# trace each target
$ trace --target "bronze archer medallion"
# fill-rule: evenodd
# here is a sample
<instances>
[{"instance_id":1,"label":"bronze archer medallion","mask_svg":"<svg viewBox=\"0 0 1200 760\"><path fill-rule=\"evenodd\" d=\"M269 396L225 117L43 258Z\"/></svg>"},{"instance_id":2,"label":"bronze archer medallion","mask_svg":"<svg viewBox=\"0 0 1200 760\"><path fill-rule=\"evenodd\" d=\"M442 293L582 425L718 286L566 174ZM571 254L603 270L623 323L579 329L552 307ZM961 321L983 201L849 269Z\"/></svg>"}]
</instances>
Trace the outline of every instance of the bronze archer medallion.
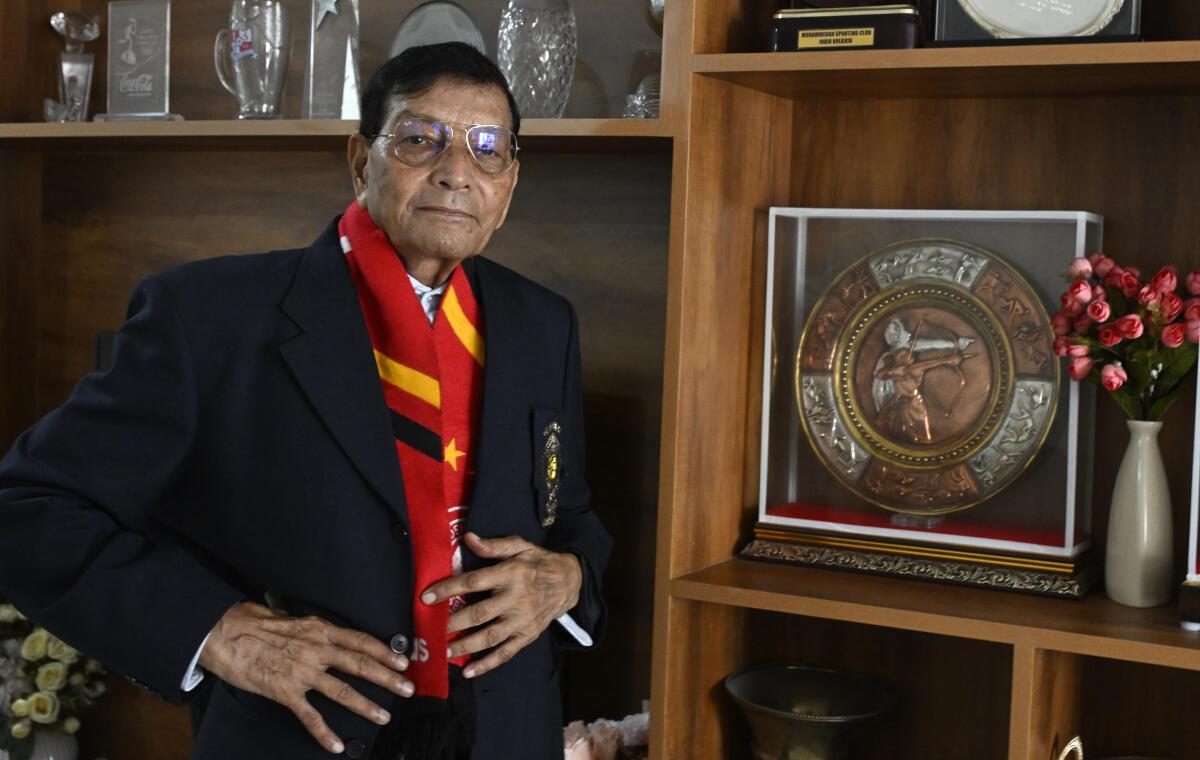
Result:
<instances>
[{"instance_id":1,"label":"bronze archer medallion","mask_svg":"<svg viewBox=\"0 0 1200 760\"><path fill-rule=\"evenodd\" d=\"M1040 449L1053 420L1058 395L1059 365L1054 355L1049 317L1038 295L1024 278L995 254L959 241L932 239L898 243L875 252L845 270L831 284L809 316L796 357L796 400L807 437L825 466L848 488L874 504L900 512L928 515L965 509L989 499L1017 478Z\"/></svg>"}]
</instances>

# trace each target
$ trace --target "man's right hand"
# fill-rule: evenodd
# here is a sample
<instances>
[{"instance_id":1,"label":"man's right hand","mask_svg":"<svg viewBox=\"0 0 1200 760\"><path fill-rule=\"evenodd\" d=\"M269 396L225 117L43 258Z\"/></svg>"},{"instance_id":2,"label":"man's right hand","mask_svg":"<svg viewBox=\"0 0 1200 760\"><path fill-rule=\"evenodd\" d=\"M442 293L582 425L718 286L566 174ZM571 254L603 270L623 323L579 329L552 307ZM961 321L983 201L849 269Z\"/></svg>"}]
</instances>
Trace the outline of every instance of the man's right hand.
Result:
<instances>
[{"instance_id":1,"label":"man's right hand","mask_svg":"<svg viewBox=\"0 0 1200 760\"><path fill-rule=\"evenodd\" d=\"M237 688L264 696L289 708L320 744L330 752L341 753L345 747L306 698L308 690L315 690L357 714L380 725L389 723L389 713L362 695L345 682L326 673L328 667L365 679L404 697L412 696L414 685L400 674L408 668L408 659L367 633L338 627L317 617L291 618L252 602L242 602L230 608L214 627L200 655L199 664L205 670Z\"/></svg>"}]
</instances>

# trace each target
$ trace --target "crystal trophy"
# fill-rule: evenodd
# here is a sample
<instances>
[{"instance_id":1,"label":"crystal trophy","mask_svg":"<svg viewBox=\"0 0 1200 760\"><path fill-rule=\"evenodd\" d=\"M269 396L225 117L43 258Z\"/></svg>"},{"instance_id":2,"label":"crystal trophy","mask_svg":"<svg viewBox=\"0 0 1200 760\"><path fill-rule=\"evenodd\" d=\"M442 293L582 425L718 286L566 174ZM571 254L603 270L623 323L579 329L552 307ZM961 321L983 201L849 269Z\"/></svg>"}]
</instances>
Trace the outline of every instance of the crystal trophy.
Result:
<instances>
[{"instance_id":1,"label":"crystal trophy","mask_svg":"<svg viewBox=\"0 0 1200 760\"><path fill-rule=\"evenodd\" d=\"M45 99L44 120L48 122L81 122L85 120L88 108L94 64L94 53L83 53L83 43L96 40L101 32L96 20L81 12L57 12L50 17L51 28L65 39L65 51L58 56L59 72L58 82L59 100Z\"/></svg>"},{"instance_id":2,"label":"crystal trophy","mask_svg":"<svg viewBox=\"0 0 1200 760\"><path fill-rule=\"evenodd\" d=\"M355 120L359 118L358 44L359 40L359 0L312 0L308 57L302 108L302 117L308 119L340 119Z\"/></svg>"},{"instance_id":3,"label":"crystal trophy","mask_svg":"<svg viewBox=\"0 0 1200 760\"><path fill-rule=\"evenodd\" d=\"M136 120L177 120L181 117L169 113L170 6L170 0L115 0L109 3L108 72L107 113L96 116L97 121Z\"/></svg>"}]
</instances>

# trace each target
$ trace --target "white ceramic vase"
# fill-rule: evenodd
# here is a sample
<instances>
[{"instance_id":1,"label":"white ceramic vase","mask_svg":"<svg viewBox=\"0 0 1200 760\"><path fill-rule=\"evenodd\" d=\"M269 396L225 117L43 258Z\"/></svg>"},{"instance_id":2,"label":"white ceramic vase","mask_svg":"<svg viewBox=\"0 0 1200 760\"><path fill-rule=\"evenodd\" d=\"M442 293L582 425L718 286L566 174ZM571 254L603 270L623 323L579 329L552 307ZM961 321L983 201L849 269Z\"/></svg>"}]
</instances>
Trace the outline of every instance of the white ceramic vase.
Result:
<instances>
[{"instance_id":1,"label":"white ceramic vase","mask_svg":"<svg viewBox=\"0 0 1200 760\"><path fill-rule=\"evenodd\" d=\"M78 760L79 754L78 744L75 736L56 731L40 730L35 728L31 735L23 741L33 742L32 753L29 760ZM11 760L8 752L0 749L0 760Z\"/></svg>"},{"instance_id":2,"label":"white ceramic vase","mask_svg":"<svg viewBox=\"0 0 1200 760\"><path fill-rule=\"evenodd\" d=\"M1121 604L1134 607L1152 607L1166 604L1170 598L1173 560L1172 512L1168 485L1157 438L1162 422L1127 420L1130 440L1116 478L1109 521L1105 570L1106 593L1111 599Z\"/></svg>"}]
</instances>

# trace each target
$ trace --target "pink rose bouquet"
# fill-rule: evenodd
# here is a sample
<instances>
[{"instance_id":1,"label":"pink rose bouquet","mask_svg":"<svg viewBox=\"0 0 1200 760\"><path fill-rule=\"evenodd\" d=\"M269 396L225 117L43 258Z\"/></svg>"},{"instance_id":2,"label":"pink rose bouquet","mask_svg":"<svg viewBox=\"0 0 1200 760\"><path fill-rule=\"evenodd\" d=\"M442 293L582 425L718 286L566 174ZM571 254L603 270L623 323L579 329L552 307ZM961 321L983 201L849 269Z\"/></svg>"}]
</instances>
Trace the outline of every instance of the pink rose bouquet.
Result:
<instances>
[{"instance_id":1,"label":"pink rose bouquet","mask_svg":"<svg viewBox=\"0 0 1200 760\"><path fill-rule=\"evenodd\" d=\"M1052 317L1056 354L1068 358L1068 372L1075 381L1089 380L1102 385L1130 419L1158 421L1179 395L1189 374L1196 368L1200 336L1200 269L1182 276L1175 267L1165 266L1146 282L1137 267L1122 267L1102 253L1074 260L1065 275L1070 284L1060 298L1061 310Z\"/></svg>"}]
</instances>

